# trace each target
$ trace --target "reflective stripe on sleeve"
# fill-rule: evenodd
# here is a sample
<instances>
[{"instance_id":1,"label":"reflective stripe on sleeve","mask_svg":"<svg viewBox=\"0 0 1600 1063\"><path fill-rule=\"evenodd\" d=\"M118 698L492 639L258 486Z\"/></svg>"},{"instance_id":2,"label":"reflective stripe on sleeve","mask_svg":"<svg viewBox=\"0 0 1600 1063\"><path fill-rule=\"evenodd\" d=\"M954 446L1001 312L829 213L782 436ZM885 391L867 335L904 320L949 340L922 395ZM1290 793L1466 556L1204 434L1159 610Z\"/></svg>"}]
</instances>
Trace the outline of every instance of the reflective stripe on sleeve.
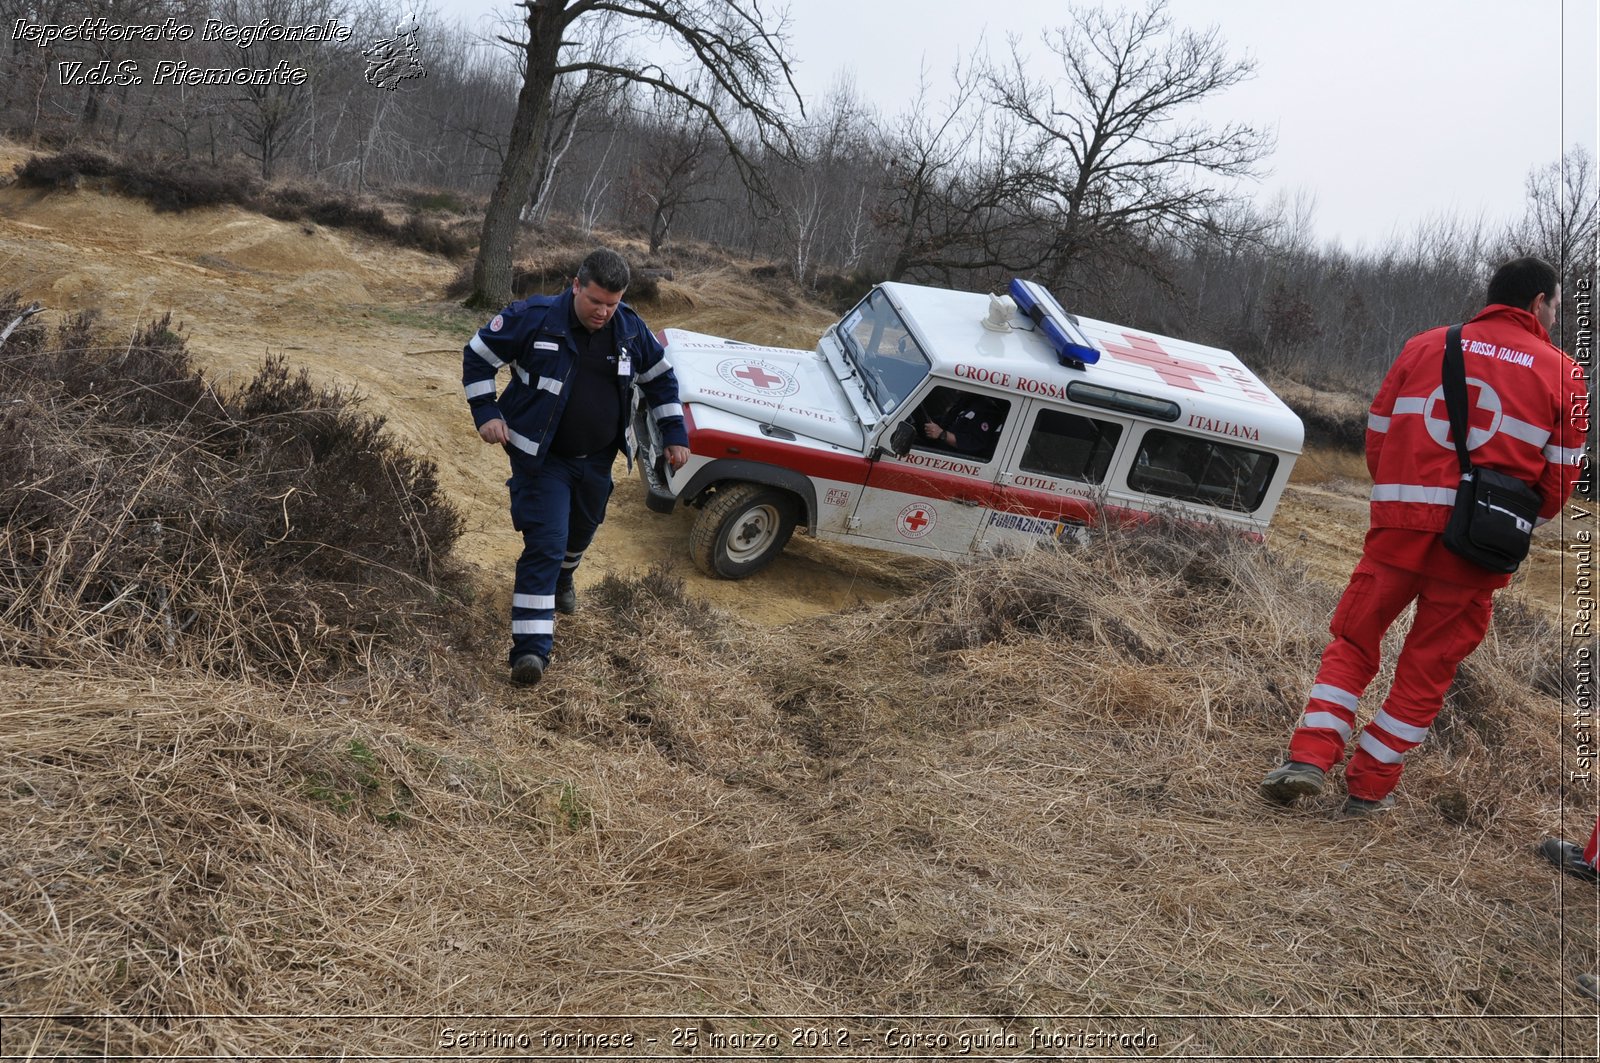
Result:
<instances>
[{"instance_id":1,"label":"reflective stripe on sleeve","mask_svg":"<svg viewBox=\"0 0 1600 1063\"><path fill-rule=\"evenodd\" d=\"M1586 448L1563 448L1555 446L1546 446L1543 451L1546 461L1552 464L1567 465L1580 465Z\"/></svg>"},{"instance_id":2,"label":"reflective stripe on sleeve","mask_svg":"<svg viewBox=\"0 0 1600 1063\"><path fill-rule=\"evenodd\" d=\"M1428 736L1428 729L1405 723L1392 716L1385 710L1380 710L1375 716L1371 723L1394 737L1413 743L1420 743Z\"/></svg>"},{"instance_id":3,"label":"reflective stripe on sleeve","mask_svg":"<svg viewBox=\"0 0 1600 1063\"><path fill-rule=\"evenodd\" d=\"M1406 502L1430 504L1453 507L1457 489L1403 484L1375 484L1370 495L1372 502Z\"/></svg>"},{"instance_id":4,"label":"reflective stripe on sleeve","mask_svg":"<svg viewBox=\"0 0 1600 1063\"><path fill-rule=\"evenodd\" d=\"M1350 739L1352 732L1350 724L1334 714L1327 712L1313 712L1304 714L1301 726L1311 728L1330 729L1336 731L1346 743Z\"/></svg>"},{"instance_id":5,"label":"reflective stripe on sleeve","mask_svg":"<svg viewBox=\"0 0 1600 1063\"><path fill-rule=\"evenodd\" d=\"M1502 417L1499 430L1514 438L1538 448L1544 448L1552 434L1549 430L1509 416Z\"/></svg>"},{"instance_id":6,"label":"reflective stripe on sleeve","mask_svg":"<svg viewBox=\"0 0 1600 1063\"><path fill-rule=\"evenodd\" d=\"M651 408L651 416L658 421L668 417L683 417L683 408L680 403L672 402Z\"/></svg>"},{"instance_id":7,"label":"reflective stripe on sleeve","mask_svg":"<svg viewBox=\"0 0 1600 1063\"><path fill-rule=\"evenodd\" d=\"M1369 417L1367 426L1369 430L1380 433L1385 433L1389 430L1391 419L1392 418L1369 413Z\"/></svg>"},{"instance_id":8,"label":"reflective stripe on sleeve","mask_svg":"<svg viewBox=\"0 0 1600 1063\"><path fill-rule=\"evenodd\" d=\"M492 379L471 383L464 386L464 393L468 400L479 397L492 396L496 393L496 382Z\"/></svg>"},{"instance_id":9,"label":"reflective stripe on sleeve","mask_svg":"<svg viewBox=\"0 0 1600 1063\"><path fill-rule=\"evenodd\" d=\"M531 386L531 378L529 373L519 365L513 364L513 371L524 386Z\"/></svg>"},{"instance_id":10,"label":"reflective stripe on sleeve","mask_svg":"<svg viewBox=\"0 0 1600 1063\"><path fill-rule=\"evenodd\" d=\"M1328 684L1317 684L1312 687L1309 695L1311 699L1326 701L1344 708L1353 713L1357 710L1358 698L1355 694Z\"/></svg>"},{"instance_id":11,"label":"reflective stripe on sleeve","mask_svg":"<svg viewBox=\"0 0 1600 1063\"><path fill-rule=\"evenodd\" d=\"M536 456L539 452L539 444L532 440L508 428L507 432L509 444L532 456Z\"/></svg>"},{"instance_id":12,"label":"reflective stripe on sleeve","mask_svg":"<svg viewBox=\"0 0 1600 1063\"><path fill-rule=\"evenodd\" d=\"M479 335L474 335L469 346L479 357L493 368L497 370L506 364L492 352Z\"/></svg>"},{"instance_id":13,"label":"reflective stripe on sleeve","mask_svg":"<svg viewBox=\"0 0 1600 1063\"><path fill-rule=\"evenodd\" d=\"M1384 744L1364 729L1358 741L1359 747L1375 759L1385 764L1396 764L1402 761L1403 755Z\"/></svg>"},{"instance_id":14,"label":"reflective stripe on sleeve","mask_svg":"<svg viewBox=\"0 0 1600 1063\"><path fill-rule=\"evenodd\" d=\"M1392 415L1419 414L1425 414L1429 398L1403 397L1395 401L1392 411Z\"/></svg>"},{"instance_id":15,"label":"reflective stripe on sleeve","mask_svg":"<svg viewBox=\"0 0 1600 1063\"><path fill-rule=\"evenodd\" d=\"M661 376L671 368L671 363L664 357L648 370L637 377L638 382L643 383L647 383Z\"/></svg>"}]
</instances>

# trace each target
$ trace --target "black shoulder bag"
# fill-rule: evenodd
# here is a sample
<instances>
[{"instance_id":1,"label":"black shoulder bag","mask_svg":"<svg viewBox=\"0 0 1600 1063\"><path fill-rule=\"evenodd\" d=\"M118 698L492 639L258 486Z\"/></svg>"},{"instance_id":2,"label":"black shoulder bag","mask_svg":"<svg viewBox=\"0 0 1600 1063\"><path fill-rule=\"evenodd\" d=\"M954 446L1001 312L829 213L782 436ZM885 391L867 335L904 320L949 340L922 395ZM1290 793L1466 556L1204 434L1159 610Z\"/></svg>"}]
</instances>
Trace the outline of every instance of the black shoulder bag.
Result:
<instances>
[{"instance_id":1,"label":"black shoulder bag","mask_svg":"<svg viewBox=\"0 0 1600 1063\"><path fill-rule=\"evenodd\" d=\"M1532 531L1543 502L1542 496L1525 482L1494 470L1473 466L1468 453L1468 419L1465 370L1461 342L1461 324L1448 329L1441 381L1461 473L1454 506L1442 538L1447 549L1492 572L1514 573L1530 549Z\"/></svg>"}]
</instances>

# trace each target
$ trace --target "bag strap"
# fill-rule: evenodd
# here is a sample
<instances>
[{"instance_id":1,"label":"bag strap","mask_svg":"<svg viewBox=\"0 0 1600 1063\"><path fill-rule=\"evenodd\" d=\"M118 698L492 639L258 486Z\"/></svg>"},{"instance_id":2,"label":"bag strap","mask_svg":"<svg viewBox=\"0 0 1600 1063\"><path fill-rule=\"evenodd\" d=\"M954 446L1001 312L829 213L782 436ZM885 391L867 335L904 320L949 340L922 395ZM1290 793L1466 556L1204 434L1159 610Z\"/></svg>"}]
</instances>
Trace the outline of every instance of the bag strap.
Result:
<instances>
[{"instance_id":1,"label":"bag strap","mask_svg":"<svg viewBox=\"0 0 1600 1063\"><path fill-rule=\"evenodd\" d=\"M1462 325L1458 324L1448 328L1446 339L1442 373L1443 392L1449 418L1451 433L1457 452L1461 475L1465 476L1472 468L1467 446L1468 428L1466 381L1461 340Z\"/></svg>"}]
</instances>

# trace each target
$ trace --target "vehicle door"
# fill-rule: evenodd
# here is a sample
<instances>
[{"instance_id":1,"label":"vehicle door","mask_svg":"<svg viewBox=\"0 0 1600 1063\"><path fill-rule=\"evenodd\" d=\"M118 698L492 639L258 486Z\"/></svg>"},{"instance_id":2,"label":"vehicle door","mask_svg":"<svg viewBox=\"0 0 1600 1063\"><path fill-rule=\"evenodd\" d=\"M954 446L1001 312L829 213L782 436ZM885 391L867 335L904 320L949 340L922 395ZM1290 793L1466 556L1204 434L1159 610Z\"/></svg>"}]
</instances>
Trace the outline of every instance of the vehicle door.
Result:
<instances>
[{"instance_id":1,"label":"vehicle door","mask_svg":"<svg viewBox=\"0 0 1600 1063\"><path fill-rule=\"evenodd\" d=\"M930 380L900 408L909 412L895 421L912 429L912 443L904 456L885 453L873 463L851 519L849 535L903 551L967 555L973 548L995 499L997 483L1014 430L1010 422L1023 401L1017 397Z\"/></svg>"},{"instance_id":2,"label":"vehicle door","mask_svg":"<svg viewBox=\"0 0 1600 1063\"><path fill-rule=\"evenodd\" d=\"M1040 539L1059 540L1074 529L1095 522L1108 489L1107 480L1131 434L1131 421L1098 411L1081 410L1039 400L1028 400L1020 410L1018 428L1005 455L993 509L981 543L988 549L1003 545L1027 545Z\"/></svg>"}]
</instances>

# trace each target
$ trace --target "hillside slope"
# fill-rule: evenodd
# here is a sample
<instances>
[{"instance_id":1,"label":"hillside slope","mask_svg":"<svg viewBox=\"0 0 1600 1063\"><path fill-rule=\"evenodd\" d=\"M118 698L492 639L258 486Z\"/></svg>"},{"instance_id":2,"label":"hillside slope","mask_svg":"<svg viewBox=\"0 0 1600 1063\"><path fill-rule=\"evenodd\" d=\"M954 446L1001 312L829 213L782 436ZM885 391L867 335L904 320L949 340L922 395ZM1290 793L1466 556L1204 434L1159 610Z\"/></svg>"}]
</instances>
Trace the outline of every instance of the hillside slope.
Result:
<instances>
[{"instance_id":1,"label":"hillside slope","mask_svg":"<svg viewBox=\"0 0 1600 1063\"><path fill-rule=\"evenodd\" d=\"M683 556L684 520L653 518L626 484L585 570L585 610L563 627L563 666L531 692L503 683L498 658L433 646L434 666L286 687L175 674L156 661L129 660L126 672L0 668L0 1053L484 1055L522 1034L549 1056L547 1032L637 1039L621 1056L698 1054L911 1056L1000 1055L1165 1055L1246 1058L1593 1057L1595 1010L1570 991L1573 975L1596 967L1597 895L1540 864L1530 849L1546 832L1585 830L1594 794L1561 792L1564 641L1542 614L1507 603L1492 639L1468 664L1433 740L1410 765L1399 812L1377 823L1341 819L1335 792L1292 812L1263 805L1253 784L1280 753L1363 522L1358 460L1314 454L1268 550L1197 536L1142 536L956 569L801 543L767 575L738 585L701 581ZM42 195L0 188L0 254L9 282L58 311L95 307L124 325L171 308L214 373L244 378L268 350L362 389L402 436L434 459L469 518L466 558L484 567L486 626L505 616L498 586L514 553L498 456L475 441L459 398L459 345L477 322L436 297L454 268L422 255L225 210L174 217L93 190ZM808 346L828 317L814 308L748 310L748 278L711 268L665 288L650 321Z\"/></svg>"},{"instance_id":2,"label":"hillside slope","mask_svg":"<svg viewBox=\"0 0 1600 1063\"><path fill-rule=\"evenodd\" d=\"M286 223L226 207L181 214L157 214L145 204L87 187L70 194L12 187L0 188L0 238L8 282L56 313L44 317L48 323L81 309L93 309L126 328L170 310L210 375L224 384L245 382L268 353L281 354L323 379L355 386L409 444L438 462L441 480L467 511L468 532L458 550L465 559L501 572L521 547L506 515L504 458L478 440L460 394L460 348L483 320L439 298L458 266L427 255L317 226ZM887 596L882 560L868 557L841 565L830 551L811 543L776 568L761 616L776 622ZM608 531L590 555L591 574L668 560L711 599L731 605L749 596L693 573L686 556L687 515L661 519L642 509L635 480L621 485ZM645 308L653 325L750 332L763 326L727 309L748 302L747 281L728 269L679 286L665 283L661 306ZM815 308L802 307L771 318L777 342L809 346L829 319Z\"/></svg>"}]
</instances>

